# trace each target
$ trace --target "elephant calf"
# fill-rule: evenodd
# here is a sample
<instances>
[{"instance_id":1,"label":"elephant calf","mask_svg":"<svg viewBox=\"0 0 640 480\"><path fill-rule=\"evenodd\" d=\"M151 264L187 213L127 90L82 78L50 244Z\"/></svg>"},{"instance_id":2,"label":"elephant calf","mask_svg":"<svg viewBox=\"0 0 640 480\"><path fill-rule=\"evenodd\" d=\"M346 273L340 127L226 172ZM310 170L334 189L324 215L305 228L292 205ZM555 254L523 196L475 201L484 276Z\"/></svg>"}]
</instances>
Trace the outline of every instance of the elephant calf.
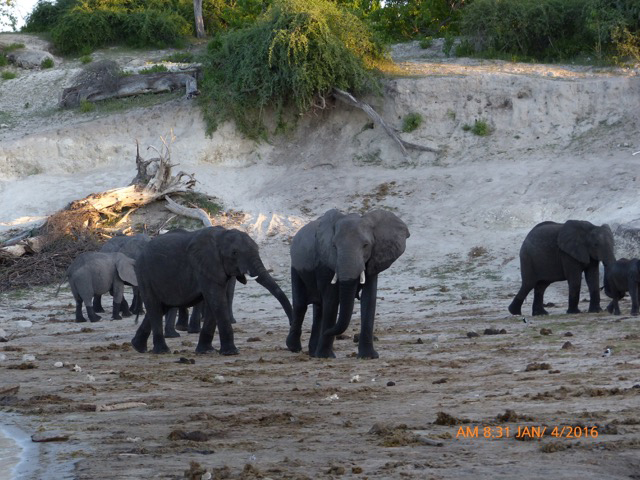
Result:
<instances>
[{"instance_id":1,"label":"elephant calf","mask_svg":"<svg viewBox=\"0 0 640 480\"><path fill-rule=\"evenodd\" d=\"M620 311L618 301L623 298L628 290L632 302L631 315L637 316L639 313L639 307L638 298L640 287L640 262L637 258L631 259L621 258L605 269L604 282L604 291L612 300L607 307L607 311L616 315L620 315Z\"/></svg>"},{"instance_id":2,"label":"elephant calf","mask_svg":"<svg viewBox=\"0 0 640 480\"><path fill-rule=\"evenodd\" d=\"M608 225L596 226L587 221L569 220L563 224L547 221L536 225L526 237L520 250L520 260L522 285L509 307L510 314L521 315L521 307L528 293L533 289L534 295L532 310L533 315L543 315L548 313L543 306L543 298L545 290L551 283L566 280L569 286L568 313L580 313L578 306L582 274L584 273L590 294L589 312L600 312L599 265L600 260L607 267L615 262L613 235Z\"/></svg>"},{"instance_id":3,"label":"elephant calf","mask_svg":"<svg viewBox=\"0 0 640 480\"><path fill-rule=\"evenodd\" d=\"M76 301L76 322L87 322L82 313L82 303L84 302L90 322L98 322L101 317L96 314L92 306L92 301L95 295L102 295L111 291L113 296L113 319L121 319L120 310L125 283L132 286L137 286L138 284L134 268L135 261L122 253L87 252L80 255L72 262L67 271L67 276L71 290ZM126 310L123 315L130 316L131 312Z\"/></svg>"}]
</instances>

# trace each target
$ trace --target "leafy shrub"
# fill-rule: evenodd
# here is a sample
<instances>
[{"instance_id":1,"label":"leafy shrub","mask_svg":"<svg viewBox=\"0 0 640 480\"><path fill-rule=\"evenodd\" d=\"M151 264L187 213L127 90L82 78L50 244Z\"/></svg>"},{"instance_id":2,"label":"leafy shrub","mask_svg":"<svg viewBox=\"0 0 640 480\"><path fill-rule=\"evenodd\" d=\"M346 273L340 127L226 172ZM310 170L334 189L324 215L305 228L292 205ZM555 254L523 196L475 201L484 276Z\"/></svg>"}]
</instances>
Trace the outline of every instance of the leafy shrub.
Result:
<instances>
[{"instance_id":1,"label":"leafy shrub","mask_svg":"<svg viewBox=\"0 0 640 480\"><path fill-rule=\"evenodd\" d=\"M87 64L92 62L93 60L93 58L89 55L84 55L80 57L80 62L83 64Z\"/></svg>"},{"instance_id":2,"label":"leafy shrub","mask_svg":"<svg viewBox=\"0 0 640 480\"><path fill-rule=\"evenodd\" d=\"M91 102L86 100L82 100L80 103L80 107L79 108L80 112L85 113L93 112L96 108L94 103Z\"/></svg>"},{"instance_id":3,"label":"leafy shrub","mask_svg":"<svg viewBox=\"0 0 640 480\"><path fill-rule=\"evenodd\" d=\"M2 53L0 53L0 67L5 66L8 64L8 60L6 56Z\"/></svg>"},{"instance_id":4,"label":"leafy shrub","mask_svg":"<svg viewBox=\"0 0 640 480\"><path fill-rule=\"evenodd\" d=\"M20 49L24 48L26 46L22 43L12 43L8 45L1 48L4 53L7 53Z\"/></svg>"},{"instance_id":5,"label":"leafy shrub","mask_svg":"<svg viewBox=\"0 0 640 480\"><path fill-rule=\"evenodd\" d=\"M402 131L406 133L412 132L418 128L422 124L423 120L422 116L418 113L409 113L404 117L403 122Z\"/></svg>"},{"instance_id":6,"label":"leafy shrub","mask_svg":"<svg viewBox=\"0 0 640 480\"><path fill-rule=\"evenodd\" d=\"M189 52L176 52L161 59L164 61L176 63L190 63L195 61L195 57L193 53Z\"/></svg>"},{"instance_id":7,"label":"leafy shrub","mask_svg":"<svg viewBox=\"0 0 640 480\"><path fill-rule=\"evenodd\" d=\"M431 47L433 43L433 37L429 36L427 36L420 40L419 44L422 49L427 49Z\"/></svg>"},{"instance_id":8,"label":"leafy shrub","mask_svg":"<svg viewBox=\"0 0 640 480\"><path fill-rule=\"evenodd\" d=\"M340 9L328 0L275 0L273 5L253 26L223 34L210 42L205 63L205 78L201 85L200 101L209 132L215 129L220 122L233 118L241 131L253 139L265 134L264 117L266 109L274 108L279 118L279 128L285 125L284 113L290 106L294 114L308 111L314 103L329 95L333 87L358 93L374 90L376 83L370 68L381 55L380 49L365 26L357 17Z\"/></svg>"},{"instance_id":9,"label":"leafy shrub","mask_svg":"<svg viewBox=\"0 0 640 480\"><path fill-rule=\"evenodd\" d=\"M465 124L461 127L465 131L470 131L474 134L478 136L488 136L491 132L491 128L489 124L484 120L475 120L474 125Z\"/></svg>"},{"instance_id":10,"label":"leafy shrub","mask_svg":"<svg viewBox=\"0 0 640 480\"><path fill-rule=\"evenodd\" d=\"M7 80L16 78L17 74L15 72L5 71L1 74L3 80Z\"/></svg>"},{"instance_id":11,"label":"leafy shrub","mask_svg":"<svg viewBox=\"0 0 640 480\"><path fill-rule=\"evenodd\" d=\"M54 62L53 59L49 58L45 58L41 63L40 65L42 69L46 69L51 68L54 66Z\"/></svg>"},{"instance_id":12,"label":"leafy shrub","mask_svg":"<svg viewBox=\"0 0 640 480\"><path fill-rule=\"evenodd\" d=\"M165 65L157 64L147 68L142 69L137 73L144 74L159 73L166 72L169 70L168 69Z\"/></svg>"},{"instance_id":13,"label":"leafy shrub","mask_svg":"<svg viewBox=\"0 0 640 480\"><path fill-rule=\"evenodd\" d=\"M76 0L58 0L54 2L43 0L39 0L27 18L23 31L30 32L48 32L54 27L63 14L79 2Z\"/></svg>"}]
</instances>

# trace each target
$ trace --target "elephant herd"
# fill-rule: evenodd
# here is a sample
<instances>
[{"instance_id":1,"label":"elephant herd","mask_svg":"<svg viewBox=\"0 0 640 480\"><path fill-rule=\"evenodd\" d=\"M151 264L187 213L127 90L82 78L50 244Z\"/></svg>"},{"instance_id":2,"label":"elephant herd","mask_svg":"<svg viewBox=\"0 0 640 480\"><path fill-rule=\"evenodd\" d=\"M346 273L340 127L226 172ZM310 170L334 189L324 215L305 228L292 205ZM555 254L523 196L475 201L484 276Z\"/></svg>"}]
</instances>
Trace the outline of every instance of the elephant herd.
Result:
<instances>
[{"instance_id":1,"label":"elephant herd","mask_svg":"<svg viewBox=\"0 0 640 480\"><path fill-rule=\"evenodd\" d=\"M90 321L97 322L102 311L101 296L109 292L113 295L113 319L119 319L123 315L146 313L131 342L137 352L147 352L147 340L152 333L153 353L170 352L164 337L178 335L174 328L176 313L180 312L179 327L200 333L196 353L213 352L212 340L217 326L220 342L219 352L224 355L238 354L231 325L235 322L232 309L236 281L246 284L248 276L252 277L278 300L288 318L290 329L285 343L291 352L300 352L302 327L308 306L313 305L312 324L308 347L310 357L334 358L333 343L336 336L345 332L350 323L356 298L360 300L361 323L358 350L358 358L379 358L373 344L378 275L392 265L404 252L409 231L405 223L393 213L383 210L374 210L363 215L348 214L332 209L300 229L293 238L290 249L292 303L263 265L256 242L245 232L218 226L192 231L177 229L151 239L148 235L115 236L100 251L80 254L69 267L67 276L76 304L76 322L86 321L82 311L83 302ZM530 290L534 290L532 315L545 315L543 295L549 283L567 280L569 285L569 313L577 313L582 273L584 273L590 293L589 312L600 312L599 261L605 265L604 291L612 300L608 307L609 312L619 314L618 300L628 291L632 299L632 315L638 315L638 293L640 282L640 260L615 259L613 234L607 225L596 226L586 221L570 220L564 223L543 222L533 228L526 237L520 250L522 285L509 307L511 314L521 315L521 307ZM133 286L134 297L130 308L123 296L124 284ZM187 328L187 307L195 307ZM200 314L204 322L200 328ZM167 321L163 331L163 317Z\"/></svg>"}]
</instances>

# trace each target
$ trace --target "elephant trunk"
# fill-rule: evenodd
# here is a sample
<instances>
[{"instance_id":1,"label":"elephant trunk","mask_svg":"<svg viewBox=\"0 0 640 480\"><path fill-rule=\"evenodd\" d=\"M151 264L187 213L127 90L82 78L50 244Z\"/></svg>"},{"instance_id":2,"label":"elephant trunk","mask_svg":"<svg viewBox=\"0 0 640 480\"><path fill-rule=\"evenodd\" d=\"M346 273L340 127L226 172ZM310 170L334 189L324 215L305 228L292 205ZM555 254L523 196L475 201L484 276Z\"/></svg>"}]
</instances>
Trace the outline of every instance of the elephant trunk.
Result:
<instances>
[{"instance_id":1,"label":"elephant trunk","mask_svg":"<svg viewBox=\"0 0 640 480\"><path fill-rule=\"evenodd\" d=\"M358 285L358 279L350 281L340 281L339 286L339 313L337 322L335 326L324 333L325 336L334 336L339 335L345 332L349 326L353 311Z\"/></svg>"},{"instance_id":2,"label":"elephant trunk","mask_svg":"<svg viewBox=\"0 0 640 480\"><path fill-rule=\"evenodd\" d=\"M292 306L288 298L268 272L260 260L259 260L253 264L249 272L251 276L256 276L257 283L267 289L279 302L283 308L288 318L290 326L293 318Z\"/></svg>"}]
</instances>

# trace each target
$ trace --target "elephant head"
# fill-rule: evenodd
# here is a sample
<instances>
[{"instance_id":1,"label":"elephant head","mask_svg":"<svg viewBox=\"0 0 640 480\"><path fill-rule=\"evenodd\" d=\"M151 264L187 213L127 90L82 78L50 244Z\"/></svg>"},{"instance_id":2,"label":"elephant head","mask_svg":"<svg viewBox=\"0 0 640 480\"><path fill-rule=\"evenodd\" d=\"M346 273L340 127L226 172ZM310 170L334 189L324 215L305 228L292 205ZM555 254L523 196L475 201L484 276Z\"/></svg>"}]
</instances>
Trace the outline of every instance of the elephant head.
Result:
<instances>
[{"instance_id":1,"label":"elephant head","mask_svg":"<svg viewBox=\"0 0 640 480\"><path fill-rule=\"evenodd\" d=\"M218 270L221 265L226 277L234 277L243 284L247 283L246 275L255 278L257 282L268 290L279 302L283 308L290 322L292 318L292 308L288 298L268 272L260 258L258 245L249 235L236 229L226 229L222 227L212 227L201 230L202 234L198 235L191 247L190 258L196 270L200 272L206 277L210 275L210 270ZM215 258L212 263L209 257Z\"/></svg>"},{"instance_id":2,"label":"elephant head","mask_svg":"<svg viewBox=\"0 0 640 480\"><path fill-rule=\"evenodd\" d=\"M352 316L355 299L359 284L364 284L368 278L376 278L379 273L387 269L405 250L406 240L410 235L407 227L404 222L392 213L384 210L374 210L362 216L355 214L344 215L336 210L327 213L318 231L319 250L329 269L334 272L332 283L337 283L339 290L339 315L335 327L324 333L328 335L338 335L344 332L348 327ZM363 298L363 302L370 300Z\"/></svg>"},{"instance_id":3,"label":"elephant head","mask_svg":"<svg viewBox=\"0 0 640 480\"><path fill-rule=\"evenodd\" d=\"M596 226L586 221L572 220L568 220L561 228L558 234L558 245L560 249L582 264L588 264L593 260L601 261L606 267L611 265L615 262L614 247L614 240L612 232L608 225Z\"/></svg>"}]
</instances>

